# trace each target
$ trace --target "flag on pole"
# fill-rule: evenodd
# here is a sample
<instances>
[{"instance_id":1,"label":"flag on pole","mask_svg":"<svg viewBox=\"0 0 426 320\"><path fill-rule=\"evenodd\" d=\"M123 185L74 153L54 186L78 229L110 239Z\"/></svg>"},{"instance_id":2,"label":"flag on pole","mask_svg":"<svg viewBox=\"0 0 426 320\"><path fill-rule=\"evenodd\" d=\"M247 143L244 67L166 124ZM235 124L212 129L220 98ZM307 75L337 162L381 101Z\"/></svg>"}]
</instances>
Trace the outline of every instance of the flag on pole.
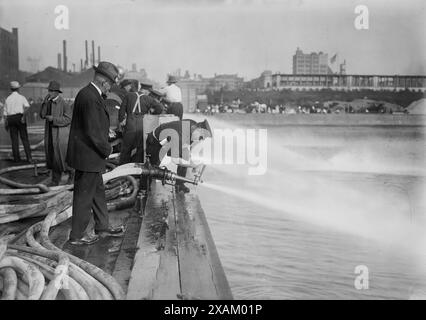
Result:
<instances>
[{"instance_id":1,"label":"flag on pole","mask_svg":"<svg viewBox=\"0 0 426 320\"><path fill-rule=\"evenodd\" d=\"M330 62L332 64L336 62L337 56L337 52L335 55L331 57Z\"/></svg>"}]
</instances>

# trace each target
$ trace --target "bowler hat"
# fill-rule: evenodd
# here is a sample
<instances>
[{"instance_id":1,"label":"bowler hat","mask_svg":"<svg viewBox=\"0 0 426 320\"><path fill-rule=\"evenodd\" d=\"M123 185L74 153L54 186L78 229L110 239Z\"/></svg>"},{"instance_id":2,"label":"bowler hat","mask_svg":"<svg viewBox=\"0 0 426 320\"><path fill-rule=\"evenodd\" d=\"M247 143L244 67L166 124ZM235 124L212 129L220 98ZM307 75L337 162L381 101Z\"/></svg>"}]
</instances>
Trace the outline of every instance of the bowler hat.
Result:
<instances>
[{"instance_id":1,"label":"bowler hat","mask_svg":"<svg viewBox=\"0 0 426 320\"><path fill-rule=\"evenodd\" d=\"M175 83L177 82L177 78L175 76L171 75L169 75L168 78L167 83Z\"/></svg>"},{"instance_id":2,"label":"bowler hat","mask_svg":"<svg viewBox=\"0 0 426 320\"><path fill-rule=\"evenodd\" d=\"M55 91L61 93L63 92L60 89L60 84L56 81L51 81L49 84L48 88L46 88L50 91Z\"/></svg>"},{"instance_id":3,"label":"bowler hat","mask_svg":"<svg viewBox=\"0 0 426 320\"><path fill-rule=\"evenodd\" d=\"M11 81L10 84L10 88L12 89L16 89L20 88L20 85L18 81Z\"/></svg>"},{"instance_id":4,"label":"bowler hat","mask_svg":"<svg viewBox=\"0 0 426 320\"><path fill-rule=\"evenodd\" d=\"M99 73L105 76L115 84L118 80L119 74L120 72L118 68L113 64L109 62L104 61L100 61L102 62L99 62L98 66L93 66L94 69L96 73Z\"/></svg>"}]
</instances>

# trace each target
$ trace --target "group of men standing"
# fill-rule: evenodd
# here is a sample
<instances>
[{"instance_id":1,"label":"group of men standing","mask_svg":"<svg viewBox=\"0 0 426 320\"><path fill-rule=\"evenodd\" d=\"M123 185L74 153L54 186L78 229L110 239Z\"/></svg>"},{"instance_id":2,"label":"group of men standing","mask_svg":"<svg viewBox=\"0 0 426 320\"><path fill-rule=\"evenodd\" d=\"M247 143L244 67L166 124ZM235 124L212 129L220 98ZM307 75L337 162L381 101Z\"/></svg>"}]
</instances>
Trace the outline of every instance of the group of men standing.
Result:
<instances>
[{"instance_id":1,"label":"group of men standing","mask_svg":"<svg viewBox=\"0 0 426 320\"><path fill-rule=\"evenodd\" d=\"M52 170L52 181L50 185L58 185L63 172L69 172L69 182L73 181L73 170L67 165L65 160L67 149L69 133L69 128L71 121L71 108L60 95L61 91L59 82L51 81L47 89L48 93L45 98L40 108L40 117L45 120L45 132L44 137L46 161L47 168ZM4 108L5 124L5 128L9 132L12 144L13 161L17 163L21 162L19 146L19 135L22 141L27 161L33 163L30 145L28 137L26 118L27 112L30 106L26 98L19 93L20 83L14 80L10 84L11 94L7 97Z\"/></svg>"},{"instance_id":2,"label":"group of men standing","mask_svg":"<svg viewBox=\"0 0 426 320\"><path fill-rule=\"evenodd\" d=\"M110 121L106 105L106 95L118 81L120 72L116 66L108 62L101 62L94 68L95 72L93 81L79 91L71 108L60 95L60 84L54 81L50 82L47 95L40 108L40 117L45 120L45 147L47 168L52 170L52 185L59 185L62 174L68 171L70 183L74 182L72 218L72 228L69 241L75 245L91 244L97 241L101 235L112 236L122 236L123 227L113 227L109 225L108 214L102 174L105 170L106 160L112 151L109 141ZM127 87L119 110L119 124L124 129L120 160L121 164L131 162L131 151L136 148L136 158L143 162L143 116L148 113L155 114L167 113L177 115L181 121L183 115L182 96L175 77L169 76L166 87L161 91L153 90L152 86L142 83L132 90L131 82L123 82L121 87ZM11 95L7 98L4 111L6 118L6 129L10 131L14 161L20 161L18 135L20 135L28 161L32 162L31 153L25 119L25 109L30 106L25 97L19 94L19 84L15 80L11 85ZM92 216L94 221L94 227L91 233L87 230Z\"/></svg>"},{"instance_id":3,"label":"group of men standing","mask_svg":"<svg viewBox=\"0 0 426 320\"><path fill-rule=\"evenodd\" d=\"M143 115L148 114L159 114L164 113L176 115L181 121L183 116L182 96L181 89L176 85L177 79L173 76L169 76L167 82L167 86L160 91L154 90L150 84L143 83L139 83L139 90L133 90L129 89L127 94L123 98L119 112L119 124L123 131L123 139L120 156L120 164L124 164L130 162L132 157L132 151L136 148L136 156L137 162L143 162L144 143ZM125 81L124 88L129 84Z\"/></svg>"}]
</instances>

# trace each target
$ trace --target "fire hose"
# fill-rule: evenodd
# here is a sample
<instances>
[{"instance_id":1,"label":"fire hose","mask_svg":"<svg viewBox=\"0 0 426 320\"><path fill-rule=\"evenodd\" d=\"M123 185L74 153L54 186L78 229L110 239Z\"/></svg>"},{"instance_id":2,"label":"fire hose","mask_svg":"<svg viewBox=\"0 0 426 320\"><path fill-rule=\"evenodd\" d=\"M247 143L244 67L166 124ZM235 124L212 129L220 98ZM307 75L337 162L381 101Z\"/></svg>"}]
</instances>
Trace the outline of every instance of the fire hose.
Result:
<instances>
[{"instance_id":1,"label":"fire hose","mask_svg":"<svg viewBox=\"0 0 426 320\"><path fill-rule=\"evenodd\" d=\"M70 218L72 210L71 204L72 192L68 190L62 190L38 204L32 204L32 215L46 215L44 220L33 225L26 230L25 239L28 246L14 245L12 239L0 239L0 283L1 299L55 299L59 296L65 299L124 299L125 295L121 287L113 277L99 268L79 258L64 252L54 245L49 238L50 228ZM131 196L121 198L121 202L109 202L108 210L120 208L123 204L127 205L134 200L138 191L138 185L136 179L131 175L139 175L156 179L169 184L179 180L197 185L198 181L197 177L193 180L178 176L165 168L152 167L150 165L130 164L118 167L103 175L107 198L128 194L126 190L131 190ZM4 213L0 217L0 221L10 221L9 215L16 217L27 217L26 208L24 204L17 204L12 207L7 204L0 208L0 213L11 209L13 213ZM43 193L35 196L47 195ZM124 182L119 180L125 178Z\"/></svg>"},{"instance_id":2,"label":"fire hose","mask_svg":"<svg viewBox=\"0 0 426 320\"><path fill-rule=\"evenodd\" d=\"M0 268L2 268L0 287L2 294L1 299L56 299L60 291L64 299L124 299L124 293L122 289L113 277L97 267L79 258L62 251L51 242L48 235L50 228L70 218L72 210L70 206L71 201L59 201L55 199L56 206L50 208L49 212L44 220L31 226L26 232L26 241L29 247L8 244L6 254L0 254ZM133 187L132 195L137 193L137 182L135 178L124 176L127 182L126 187ZM116 180L109 186L109 190L123 187L123 183ZM66 196L59 194L55 196L68 197L72 194L68 190ZM108 187L108 177L104 180ZM37 242L35 234L40 234ZM63 287L64 282L68 284L67 288ZM114 203L113 207L117 207L119 203ZM23 270L30 270L24 274ZM115 176L116 179L123 176ZM22 208L16 206L17 210ZM126 198L127 201L131 196Z\"/></svg>"}]
</instances>

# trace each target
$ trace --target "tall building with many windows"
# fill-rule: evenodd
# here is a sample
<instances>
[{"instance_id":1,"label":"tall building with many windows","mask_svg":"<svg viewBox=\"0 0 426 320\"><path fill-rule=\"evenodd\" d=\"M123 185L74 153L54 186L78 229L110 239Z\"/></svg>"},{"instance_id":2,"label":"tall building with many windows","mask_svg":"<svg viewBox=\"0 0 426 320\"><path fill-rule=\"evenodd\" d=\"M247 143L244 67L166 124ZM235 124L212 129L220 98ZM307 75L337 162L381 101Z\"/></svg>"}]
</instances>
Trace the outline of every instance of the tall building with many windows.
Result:
<instances>
[{"instance_id":1,"label":"tall building with many windows","mask_svg":"<svg viewBox=\"0 0 426 320\"><path fill-rule=\"evenodd\" d=\"M298 47L294 56L293 54L293 74L325 74L329 73L328 58L328 54L321 52L317 53L313 52L308 54L303 53Z\"/></svg>"},{"instance_id":2,"label":"tall building with many windows","mask_svg":"<svg viewBox=\"0 0 426 320\"><path fill-rule=\"evenodd\" d=\"M13 27L12 32L10 32L0 27L0 79L3 84L13 80L16 80L19 75L19 62L18 39L18 29Z\"/></svg>"}]
</instances>

